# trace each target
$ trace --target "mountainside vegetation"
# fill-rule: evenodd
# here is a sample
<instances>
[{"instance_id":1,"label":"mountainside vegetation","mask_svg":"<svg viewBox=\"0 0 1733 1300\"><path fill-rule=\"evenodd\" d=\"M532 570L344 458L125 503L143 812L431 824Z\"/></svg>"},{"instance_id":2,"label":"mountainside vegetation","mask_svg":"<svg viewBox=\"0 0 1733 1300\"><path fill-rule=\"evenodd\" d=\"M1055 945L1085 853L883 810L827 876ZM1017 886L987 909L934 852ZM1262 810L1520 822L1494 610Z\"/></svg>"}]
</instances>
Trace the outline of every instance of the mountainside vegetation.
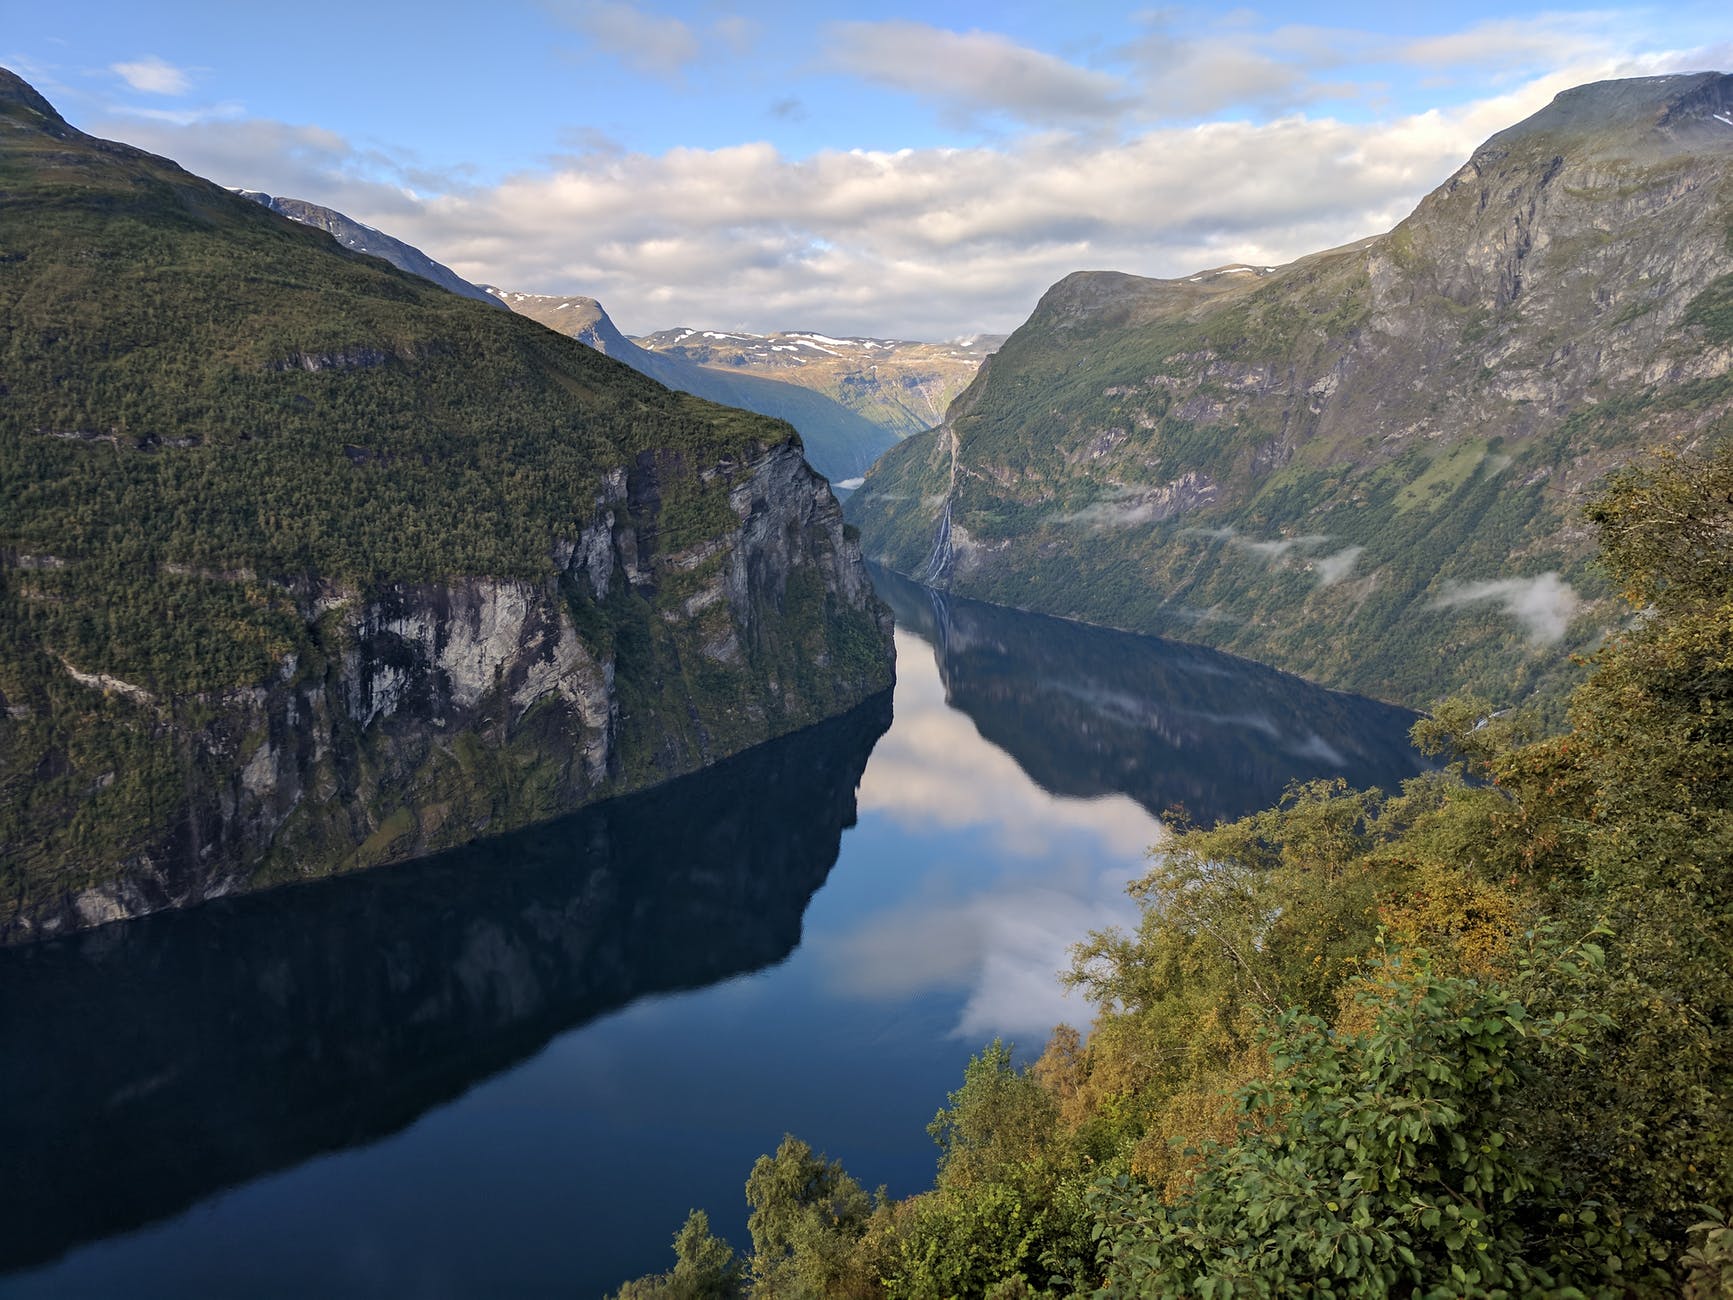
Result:
<instances>
[{"instance_id":1,"label":"mountainside vegetation","mask_svg":"<svg viewBox=\"0 0 1733 1300\"><path fill-rule=\"evenodd\" d=\"M674 392L529 320L456 296L136 149L82 135L21 79L0 70L0 771L0 937L12 914L177 861L259 869L271 881L405 856L544 817L608 790L639 787L848 707L890 682L888 629L827 490L802 464L791 427ZM236 809L262 808L244 846L233 842ZM466 662L430 662L460 643L472 649ZM404 730L375 723L403 703ZM90 915L107 920L120 904L108 896Z\"/></svg>"},{"instance_id":2,"label":"mountainside vegetation","mask_svg":"<svg viewBox=\"0 0 1733 1300\"><path fill-rule=\"evenodd\" d=\"M1083 271L1055 285L950 409L944 426L890 450L846 506L872 556L909 575L981 599L1214 645L1341 687L1422 708L1454 690L1474 689L1503 706L1538 693L1558 702L1578 675L1570 656L1590 649L1626 615L1594 568L1581 508L1605 474L1650 447L1709 447L1733 427L1733 334L1727 322L1733 263L1733 77L1708 73L1582 86L1489 142L1392 232L1279 267L1228 266L1174 281Z\"/></svg>"},{"instance_id":3,"label":"mountainside vegetation","mask_svg":"<svg viewBox=\"0 0 1733 1300\"><path fill-rule=\"evenodd\" d=\"M1569 730L1544 736L1533 717L1457 697L1415 728L1417 741L1450 761L1387 792L1322 781L1293 787L1277 808L1205 828L1177 821L1133 891L1142 909L1136 931L1096 933L1077 946L1069 978L1096 1007L1088 1039L1062 1025L1030 1065L996 1042L975 1058L930 1129L940 1149L934 1187L905 1201L869 1197L841 1168L792 1136L750 1172L751 1253L738 1257L697 1212L676 1239L672 1270L625 1286L621 1296L1258 1296L1725 1296L1733 1286L1733 660L1733 446L1708 457L1658 456L1622 473L1592 508L1606 577L1637 617L1607 640L1569 700Z\"/></svg>"}]
</instances>

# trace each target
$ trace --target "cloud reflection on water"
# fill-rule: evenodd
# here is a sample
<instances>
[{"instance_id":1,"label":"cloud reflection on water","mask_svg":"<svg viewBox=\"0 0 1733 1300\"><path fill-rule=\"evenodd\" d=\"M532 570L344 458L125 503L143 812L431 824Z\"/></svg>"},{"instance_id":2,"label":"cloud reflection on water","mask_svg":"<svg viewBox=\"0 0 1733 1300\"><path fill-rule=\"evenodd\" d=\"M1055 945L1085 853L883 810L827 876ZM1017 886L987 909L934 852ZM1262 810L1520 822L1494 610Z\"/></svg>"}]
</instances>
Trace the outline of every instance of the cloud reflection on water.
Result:
<instances>
[{"instance_id":1,"label":"cloud reflection on water","mask_svg":"<svg viewBox=\"0 0 1733 1300\"><path fill-rule=\"evenodd\" d=\"M897 632L898 680L894 697L895 725L874 750L857 795L861 813L882 812L918 829L937 823L949 828L982 827L993 832L996 847L1019 857L1040 859L1080 834L1128 860L1128 879L1146 850L1164 834L1159 821L1122 793L1089 799L1057 798L1036 785L1008 753L983 739L972 720L948 704L929 644L901 629Z\"/></svg>"},{"instance_id":2,"label":"cloud reflection on water","mask_svg":"<svg viewBox=\"0 0 1733 1300\"><path fill-rule=\"evenodd\" d=\"M1155 818L1125 794L1082 799L1056 797L1039 787L1008 753L983 739L970 718L948 705L930 645L910 633L899 630L895 725L872 754L858 794L862 816L884 816L911 830L929 831L935 824L958 833L958 850L987 849L965 869L922 879L913 893L826 942L822 956L826 981L837 993L877 1001L897 1001L925 991L954 990L967 993L954 1034L979 1041L1000 1034L1036 1046L1057 1022L1087 1020L1087 1005L1066 994L1056 975L1069 965L1069 947L1097 928L1135 921L1136 910L1124 887L1143 870L1146 851L1166 833Z\"/></svg>"}]
</instances>

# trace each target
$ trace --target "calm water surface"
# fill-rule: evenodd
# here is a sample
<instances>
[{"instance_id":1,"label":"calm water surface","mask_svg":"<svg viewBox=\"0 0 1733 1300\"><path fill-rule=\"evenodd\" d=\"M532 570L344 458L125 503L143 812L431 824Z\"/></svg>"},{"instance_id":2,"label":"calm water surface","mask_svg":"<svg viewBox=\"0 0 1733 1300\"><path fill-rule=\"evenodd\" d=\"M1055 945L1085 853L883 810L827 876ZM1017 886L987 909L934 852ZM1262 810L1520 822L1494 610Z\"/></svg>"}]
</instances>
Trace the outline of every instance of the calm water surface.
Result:
<instances>
[{"instance_id":1,"label":"calm water surface","mask_svg":"<svg viewBox=\"0 0 1733 1300\"><path fill-rule=\"evenodd\" d=\"M891 575L874 575L898 615L898 688L889 699L659 790L426 862L133 923L0 956L0 1295L600 1295L626 1278L671 1264L670 1237L695 1205L736 1245L746 1244L743 1182L752 1162L790 1130L843 1161L860 1182L906 1195L930 1183L936 1153L924 1130L971 1053L997 1034L1037 1051L1054 1022L1088 1016L1055 982L1070 942L1135 915L1123 890L1161 834L1154 812L1178 803L1203 822L1269 805L1296 776L1391 784L1419 767L1404 738L1413 715L1200 650L940 597Z\"/></svg>"}]
</instances>

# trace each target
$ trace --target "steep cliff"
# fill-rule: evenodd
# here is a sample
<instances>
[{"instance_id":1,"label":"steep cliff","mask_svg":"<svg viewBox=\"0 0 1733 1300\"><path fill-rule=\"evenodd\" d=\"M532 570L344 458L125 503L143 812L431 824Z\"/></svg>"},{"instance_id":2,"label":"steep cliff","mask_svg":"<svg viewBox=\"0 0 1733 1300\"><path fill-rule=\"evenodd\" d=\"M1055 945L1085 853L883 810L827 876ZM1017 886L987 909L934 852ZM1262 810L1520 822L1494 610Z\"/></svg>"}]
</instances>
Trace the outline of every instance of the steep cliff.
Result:
<instances>
[{"instance_id":1,"label":"steep cliff","mask_svg":"<svg viewBox=\"0 0 1733 1300\"><path fill-rule=\"evenodd\" d=\"M851 530L787 426L676 394L528 320L450 295L136 150L81 135L20 80L0 72L0 501L0 941L24 939L260 887L419 855L655 783L851 707L890 682L889 617L872 596Z\"/></svg>"},{"instance_id":2,"label":"steep cliff","mask_svg":"<svg viewBox=\"0 0 1733 1300\"><path fill-rule=\"evenodd\" d=\"M496 299L514 311L583 343L672 389L789 422L800 432L810 464L836 483L862 476L881 453L895 443L897 436L823 393L765 376L728 372L696 364L686 358L643 348L622 334L595 298L542 295L491 289Z\"/></svg>"},{"instance_id":3,"label":"steep cliff","mask_svg":"<svg viewBox=\"0 0 1733 1300\"><path fill-rule=\"evenodd\" d=\"M1711 73L1587 85L1491 140L1393 232L1280 267L1229 266L1168 282L1112 273L1078 273L1056 285L950 409L943 427L889 452L849 504L872 553L900 570L981 598L1214 644L1340 686L1419 705L1466 685L1506 703L1534 691L1555 692L1573 675L1569 652L1591 647L1620 609L1593 568L1580 506L1604 473L1649 446L1699 447L1725 434L1733 420L1733 78Z\"/></svg>"}]
</instances>

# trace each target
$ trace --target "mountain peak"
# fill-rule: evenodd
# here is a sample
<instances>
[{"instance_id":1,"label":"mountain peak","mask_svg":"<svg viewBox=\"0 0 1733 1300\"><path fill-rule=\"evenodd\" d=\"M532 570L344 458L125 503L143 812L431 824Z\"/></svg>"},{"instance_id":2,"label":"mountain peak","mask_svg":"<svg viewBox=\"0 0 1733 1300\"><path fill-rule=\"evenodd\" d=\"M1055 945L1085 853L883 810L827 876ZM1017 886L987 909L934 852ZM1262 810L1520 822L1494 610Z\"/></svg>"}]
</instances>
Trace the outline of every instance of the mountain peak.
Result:
<instances>
[{"instance_id":1,"label":"mountain peak","mask_svg":"<svg viewBox=\"0 0 1733 1300\"><path fill-rule=\"evenodd\" d=\"M1562 91L1545 108L1490 138L1476 155L1507 151L1532 139L1584 151L1594 156L1627 155L1647 156L1708 148L1733 148L1733 76L1713 71L1594 82Z\"/></svg>"},{"instance_id":2,"label":"mountain peak","mask_svg":"<svg viewBox=\"0 0 1733 1300\"><path fill-rule=\"evenodd\" d=\"M39 130L55 137L64 138L74 131L49 102L27 82L9 69L0 67L0 120L15 128Z\"/></svg>"},{"instance_id":3,"label":"mountain peak","mask_svg":"<svg viewBox=\"0 0 1733 1300\"><path fill-rule=\"evenodd\" d=\"M632 363L630 359L636 349L611 320L598 300L584 295L545 295L506 290L491 285L485 287L488 294L499 304L580 341L606 355ZM662 375L652 374L652 378L677 388L682 386L667 381Z\"/></svg>"}]
</instances>

